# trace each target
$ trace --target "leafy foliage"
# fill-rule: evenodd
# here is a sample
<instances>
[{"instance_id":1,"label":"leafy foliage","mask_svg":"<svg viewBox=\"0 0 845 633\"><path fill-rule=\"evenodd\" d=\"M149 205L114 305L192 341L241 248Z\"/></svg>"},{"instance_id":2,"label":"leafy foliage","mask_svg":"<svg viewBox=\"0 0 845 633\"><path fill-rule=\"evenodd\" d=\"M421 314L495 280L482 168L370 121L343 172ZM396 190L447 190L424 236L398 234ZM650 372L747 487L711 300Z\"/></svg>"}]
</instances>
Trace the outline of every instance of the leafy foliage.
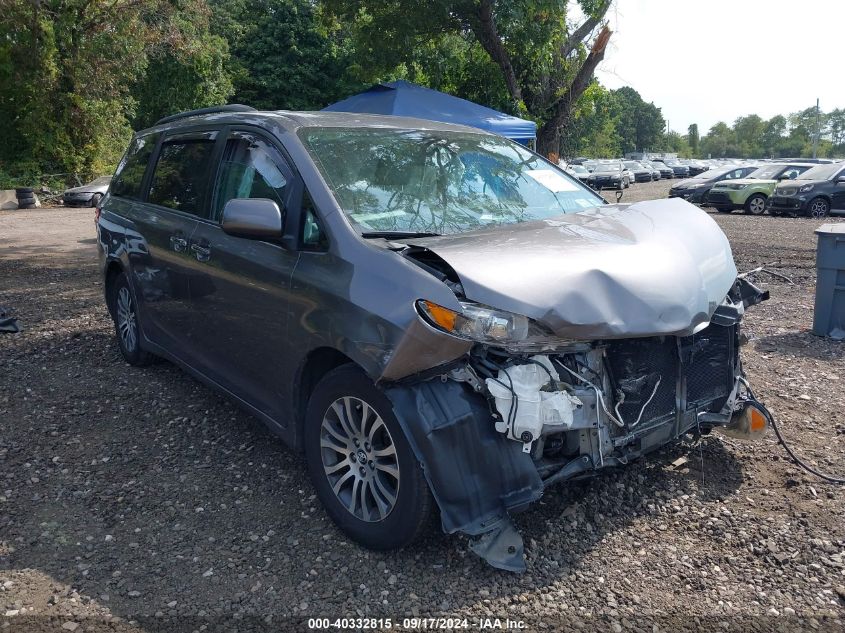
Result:
<instances>
[{"instance_id":1,"label":"leafy foliage","mask_svg":"<svg viewBox=\"0 0 845 633\"><path fill-rule=\"evenodd\" d=\"M307 0L212 0L211 5L216 14L215 29L217 36L228 38L232 56L229 68L234 84L234 100L261 109L278 109L301 110L318 109L367 86L355 77L353 50L343 28L339 23L322 22L314 3Z\"/></svg>"},{"instance_id":2,"label":"leafy foliage","mask_svg":"<svg viewBox=\"0 0 845 633\"><path fill-rule=\"evenodd\" d=\"M816 131L816 107L811 107L787 116L777 115L767 121L755 114L737 118L731 127L723 122L716 123L700 141L700 156L753 158L808 157L813 154L813 141ZM828 113L819 112L819 139L817 147L817 156L824 157L845 155L845 109L836 109Z\"/></svg>"},{"instance_id":3,"label":"leafy foliage","mask_svg":"<svg viewBox=\"0 0 845 633\"><path fill-rule=\"evenodd\" d=\"M111 171L124 150L132 130L149 126L161 117L174 112L234 101L268 109L317 109L381 81L402 78L532 120L539 125L538 151L563 155L616 156L628 151L669 149L683 155L764 157L811 155L816 121L815 107L765 120L755 115L741 117L732 124L717 123L702 138L694 124L685 136L664 132L665 122L659 108L628 87L610 91L591 78L611 35L603 23L611 0L278 0L3 0L0 30L0 186L31 185L61 177L71 182ZM818 155L845 155L845 108L822 114Z\"/></svg>"},{"instance_id":4,"label":"leafy foliage","mask_svg":"<svg viewBox=\"0 0 845 633\"><path fill-rule=\"evenodd\" d=\"M433 0L426 2L411 0L323 0L328 14L351 25L363 73L373 76L391 75L398 66L407 69L419 68L420 52L428 43L457 45L459 37L464 40L463 57L470 59L473 52L484 51L488 59L483 62L474 58L488 74L492 67L497 68L499 80L491 85L502 92L494 101L506 112L532 119L538 123L538 148L542 153L559 152L561 131L571 120L578 101L590 83L594 69L603 57L611 33L601 22L610 5L610 0L582 0L578 3L586 18L576 26L567 21L570 5L569 0L512 0L508 2L492 0ZM596 29L599 33L590 41Z\"/></svg>"}]
</instances>

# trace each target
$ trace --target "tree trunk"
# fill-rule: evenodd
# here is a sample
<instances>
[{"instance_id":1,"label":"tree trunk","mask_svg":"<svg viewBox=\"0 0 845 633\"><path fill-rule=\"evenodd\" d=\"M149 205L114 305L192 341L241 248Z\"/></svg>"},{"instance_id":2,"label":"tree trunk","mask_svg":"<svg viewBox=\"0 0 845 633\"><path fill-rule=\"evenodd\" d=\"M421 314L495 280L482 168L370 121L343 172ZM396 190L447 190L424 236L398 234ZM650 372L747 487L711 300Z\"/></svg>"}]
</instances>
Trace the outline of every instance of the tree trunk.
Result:
<instances>
[{"instance_id":1,"label":"tree trunk","mask_svg":"<svg viewBox=\"0 0 845 633\"><path fill-rule=\"evenodd\" d=\"M559 152L559 147L561 131L568 123L572 114L572 108L589 84L593 76L596 67L603 60L606 48L612 33L608 27L604 26L594 41L589 54L568 88L556 102L550 108L552 113L548 120L538 129L537 152L545 156L552 152Z\"/></svg>"}]
</instances>

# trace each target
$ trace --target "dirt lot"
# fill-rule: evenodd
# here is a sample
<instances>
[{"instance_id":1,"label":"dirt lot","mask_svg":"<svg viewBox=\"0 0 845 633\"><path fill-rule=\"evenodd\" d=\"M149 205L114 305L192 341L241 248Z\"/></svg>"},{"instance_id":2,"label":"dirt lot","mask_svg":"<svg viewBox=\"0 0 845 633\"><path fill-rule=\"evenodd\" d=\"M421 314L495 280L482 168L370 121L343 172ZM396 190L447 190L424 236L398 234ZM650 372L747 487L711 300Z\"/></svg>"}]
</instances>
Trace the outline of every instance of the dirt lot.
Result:
<instances>
[{"instance_id":1,"label":"dirt lot","mask_svg":"<svg viewBox=\"0 0 845 633\"><path fill-rule=\"evenodd\" d=\"M435 534L399 553L370 553L348 542L330 522L316 500L301 459L268 434L260 424L166 362L135 370L121 361L103 302L96 268L93 218L90 210L44 209L0 212L0 306L10 307L25 329L20 335L0 334L0 626L21 629L94 630L282 630L306 628L308 616L391 617L396 629L410 616L465 616L470 629L495 616L522 622L528 630L794 630L841 631L845 621L845 489L821 482L793 466L773 438L751 445L710 436L697 445L676 445L616 472L549 492L538 506L515 519L526 540L528 570L523 576L497 572L469 553L464 538ZM765 264L794 280L794 285L765 275L757 278L773 298L749 312L746 330L753 340L742 352L754 387L771 407L796 450L821 469L845 474L845 345L811 335L816 221L718 214L715 218L729 236L741 271ZM665 196L666 182L632 186L623 200Z\"/></svg>"}]
</instances>

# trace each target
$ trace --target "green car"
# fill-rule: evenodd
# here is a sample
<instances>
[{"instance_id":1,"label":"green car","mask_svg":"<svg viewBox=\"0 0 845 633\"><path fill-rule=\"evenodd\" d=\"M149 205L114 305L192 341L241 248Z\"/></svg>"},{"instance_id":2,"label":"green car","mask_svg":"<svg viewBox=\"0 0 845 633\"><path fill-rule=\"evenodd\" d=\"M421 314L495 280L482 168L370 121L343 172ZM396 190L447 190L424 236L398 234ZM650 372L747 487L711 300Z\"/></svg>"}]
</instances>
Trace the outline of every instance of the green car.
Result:
<instances>
[{"instance_id":1,"label":"green car","mask_svg":"<svg viewBox=\"0 0 845 633\"><path fill-rule=\"evenodd\" d=\"M706 204L716 208L719 212L728 213L737 209L743 209L748 213L756 215L764 214L767 199L773 192L778 181L792 179L815 165L807 163L791 163L770 163L762 166L749 174L746 178L717 182L707 195Z\"/></svg>"}]
</instances>

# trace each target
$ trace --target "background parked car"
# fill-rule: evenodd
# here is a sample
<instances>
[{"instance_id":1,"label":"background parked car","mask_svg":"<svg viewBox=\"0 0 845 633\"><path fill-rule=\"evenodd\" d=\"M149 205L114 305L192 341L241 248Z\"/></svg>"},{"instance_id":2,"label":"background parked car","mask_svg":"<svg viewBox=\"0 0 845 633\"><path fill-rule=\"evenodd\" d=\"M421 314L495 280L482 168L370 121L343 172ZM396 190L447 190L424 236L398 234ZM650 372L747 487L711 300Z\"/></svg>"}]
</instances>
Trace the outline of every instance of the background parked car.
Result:
<instances>
[{"instance_id":1,"label":"background parked car","mask_svg":"<svg viewBox=\"0 0 845 633\"><path fill-rule=\"evenodd\" d=\"M681 197L692 203L699 204L704 204L708 202L708 193L717 182L734 180L744 178L758 168L754 166L729 166L710 169L692 178L684 180L672 186L668 197Z\"/></svg>"},{"instance_id":2,"label":"background parked car","mask_svg":"<svg viewBox=\"0 0 845 633\"><path fill-rule=\"evenodd\" d=\"M108 189L112 176L102 176L84 185L66 190L62 197L65 206L81 206L92 207L97 206L104 196Z\"/></svg>"},{"instance_id":3,"label":"background parked car","mask_svg":"<svg viewBox=\"0 0 845 633\"><path fill-rule=\"evenodd\" d=\"M687 178L690 174L689 167L680 163L680 162L674 159L664 159L660 162L662 162L668 167L672 169L673 173L672 177L679 178Z\"/></svg>"},{"instance_id":4,"label":"background parked car","mask_svg":"<svg viewBox=\"0 0 845 633\"><path fill-rule=\"evenodd\" d=\"M570 164L563 167L565 171L570 174L579 179L579 181L586 183L589 177L590 173L586 168L579 164Z\"/></svg>"},{"instance_id":5,"label":"background parked car","mask_svg":"<svg viewBox=\"0 0 845 633\"><path fill-rule=\"evenodd\" d=\"M738 209L744 209L747 213L758 215L764 214L767 200L774 191L777 181L793 179L815 165L807 163L770 163L760 167L745 178L736 180L716 183L708 193L708 203L719 211L725 213Z\"/></svg>"},{"instance_id":6,"label":"background parked car","mask_svg":"<svg viewBox=\"0 0 845 633\"><path fill-rule=\"evenodd\" d=\"M649 164L658 170L660 174L661 178L668 179L674 178L674 170L661 161L656 160L652 160Z\"/></svg>"},{"instance_id":7,"label":"background parked car","mask_svg":"<svg viewBox=\"0 0 845 633\"><path fill-rule=\"evenodd\" d=\"M688 167L690 177L693 177L706 171L709 169L709 165L707 165L699 161L694 160L690 159L679 159L679 163Z\"/></svg>"},{"instance_id":8,"label":"background parked car","mask_svg":"<svg viewBox=\"0 0 845 633\"><path fill-rule=\"evenodd\" d=\"M798 175L795 179L778 183L773 194L767 201L767 209L771 215L803 215L815 218L825 217L834 209L845 211L845 163L834 163L832 164L820 164Z\"/></svg>"},{"instance_id":9,"label":"background parked car","mask_svg":"<svg viewBox=\"0 0 845 633\"><path fill-rule=\"evenodd\" d=\"M605 162L603 163L598 163L588 177L587 182L591 187L597 190L604 188L628 188L633 179L633 175L630 171L626 171L621 162Z\"/></svg>"},{"instance_id":10,"label":"background parked car","mask_svg":"<svg viewBox=\"0 0 845 633\"><path fill-rule=\"evenodd\" d=\"M652 169L647 167L636 161L626 161L622 164L634 175L634 182L650 182L653 180Z\"/></svg>"}]
</instances>

